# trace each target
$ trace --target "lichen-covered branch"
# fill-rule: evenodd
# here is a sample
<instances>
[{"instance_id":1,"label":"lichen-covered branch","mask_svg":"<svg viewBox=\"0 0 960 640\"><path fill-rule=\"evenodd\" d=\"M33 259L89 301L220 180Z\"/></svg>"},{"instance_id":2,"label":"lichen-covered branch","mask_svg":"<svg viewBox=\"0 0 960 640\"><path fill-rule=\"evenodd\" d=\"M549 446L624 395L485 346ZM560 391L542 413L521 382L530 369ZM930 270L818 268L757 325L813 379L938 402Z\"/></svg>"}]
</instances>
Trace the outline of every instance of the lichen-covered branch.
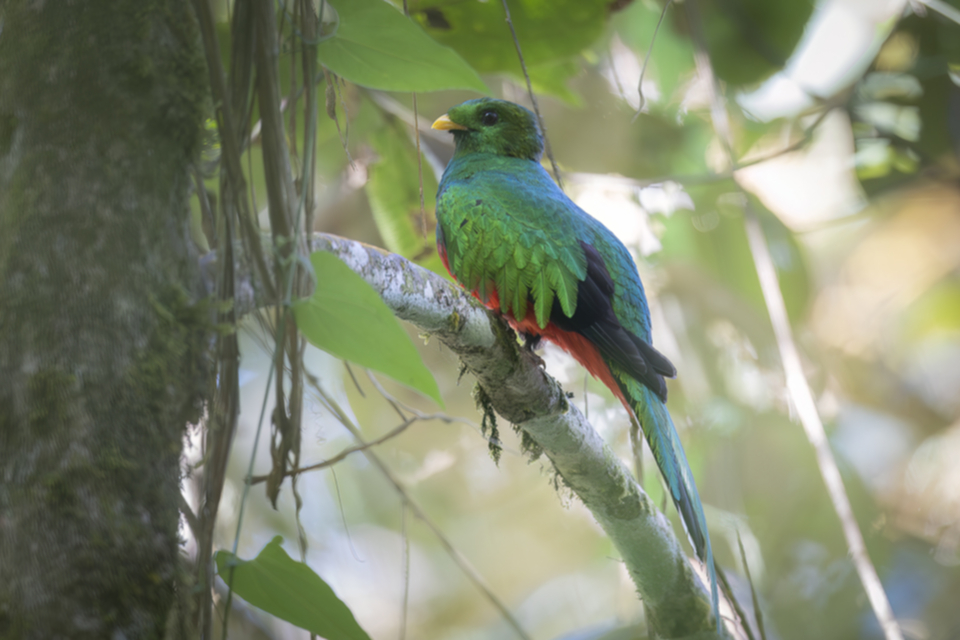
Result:
<instances>
[{"instance_id":1,"label":"lichen-covered branch","mask_svg":"<svg viewBox=\"0 0 960 640\"><path fill-rule=\"evenodd\" d=\"M662 638L718 637L711 621L706 591L689 564L666 518L658 511L618 457L607 446L577 408L568 402L561 386L540 367L534 356L520 349L510 329L451 282L400 257L361 243L320 233L313 238L313 250L333 252L377 291L398 316L438 339L459 356L469 371L474 374L496 412L528 434L548 457L563 480L587 506L617 548L645 604L652 629ZM249 309L257 303L250 297L237 303Z\"/></svg>"}]
</instances>

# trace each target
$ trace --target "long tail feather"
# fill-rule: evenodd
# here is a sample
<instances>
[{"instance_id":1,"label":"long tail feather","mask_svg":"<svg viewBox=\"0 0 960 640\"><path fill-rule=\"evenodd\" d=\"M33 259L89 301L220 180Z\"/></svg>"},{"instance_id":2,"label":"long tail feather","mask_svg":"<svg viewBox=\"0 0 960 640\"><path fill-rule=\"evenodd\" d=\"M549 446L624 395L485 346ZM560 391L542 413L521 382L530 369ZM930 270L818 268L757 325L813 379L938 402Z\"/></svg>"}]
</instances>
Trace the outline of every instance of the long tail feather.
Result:
<instances>
[{"instance_id":1,"label":"long tail feather","mask_svg":"<svg viewBox=\"0 0 960 640\"><path fill-rule=\"evenodd\" d=\"M699 558L705 565L709 575L712 607L718 630L720 626L718 585L711 544L705 516L693 477L678 435L666 406L650 388L626 376L618 376L614 370L614 376L628 404L639 421L651 450L670 491L682 523Z\"/></svg>"}]
</instances>

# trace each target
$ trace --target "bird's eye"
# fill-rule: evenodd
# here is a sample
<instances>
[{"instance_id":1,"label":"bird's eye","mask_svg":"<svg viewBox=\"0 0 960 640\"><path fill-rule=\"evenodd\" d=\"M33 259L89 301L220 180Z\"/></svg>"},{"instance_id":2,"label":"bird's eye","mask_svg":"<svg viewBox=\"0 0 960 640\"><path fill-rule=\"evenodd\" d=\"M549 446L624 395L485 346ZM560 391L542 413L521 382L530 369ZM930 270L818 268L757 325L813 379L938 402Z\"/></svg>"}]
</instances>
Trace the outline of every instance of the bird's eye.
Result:
<instances>
[{"instance_id":1,"label":"bird's eye","mask_svg":"<svg viewBox=\"0 0 960 640\"><path fill-rule=\"evenodd\" d=\"M481 121L484 126L492 126L497 124L499 120L499 114L494 111L486 111L481 117Z\"/></svg>"}]
</instances>

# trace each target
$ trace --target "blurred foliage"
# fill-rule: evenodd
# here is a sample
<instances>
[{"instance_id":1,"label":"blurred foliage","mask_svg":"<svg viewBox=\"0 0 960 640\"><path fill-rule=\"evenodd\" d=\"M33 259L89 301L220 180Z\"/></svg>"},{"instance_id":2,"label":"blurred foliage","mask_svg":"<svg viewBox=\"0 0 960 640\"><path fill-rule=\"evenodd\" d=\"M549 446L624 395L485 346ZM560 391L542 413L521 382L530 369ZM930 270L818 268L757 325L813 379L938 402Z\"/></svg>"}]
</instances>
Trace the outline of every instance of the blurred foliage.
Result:
<instances>
[{"instance_id":1,"label":"blurred foliage","mask_svg":"<svg viewBox=\"0 0 960 640\"><path fill-rule=\"evenodd\" d=\"M880 638L809 445L795 418L743 225L745 206L758 215L775 264L795 335L868 549L909 638L948 639L960 634L960 485L955 462L960 456L960 88L960 26L927 7L833 0L741 0L671 3L658 33L661 2L509 0L510 11L568 193L634 249L653 309L654 341L678 366L669 402L708 510L717 557L746 603L750 600L736 534L740 532L770 638ZM512 638L514 633L437 540L433 526L472 564L533 638L642 638L642 609L611 548L582 508L554 484L549 468L527 464L507 428L499 470L490 461L477 425L416 422L401 436L375 448L393 479L356 453L330 470L301 477L309 563L323 575L374 638L396 636L405 602L407 638ZM437 70L394 63L385 84L332 66L320 82L316 229L362 239L440 270L432 232L437 176L452 153L450 135L429 130L431 120L475 92L449 91L417 95L422 155L418 164L411 90L442 86ZM409 28L474 69L495 95L530 105L501 0L408 0ZM412 413L387 399L357 370L352 378L328 357L311 351L310 366L370 439L381 436ZM543 357L616 453L629 459L626 418L620 406L570 359L548 347ZM480 420L454 357L434 344L415 340L451 415L475 423ZM306 120L299 94L300 37L289 20L282 25L281 88L294 152ZM255 493L248 505L254 515L240 536L240 555L252 556L278 531L295 536L294 499L283 495L278 516ZM302 456L323 460L354 444L323 401L314 397ZM245 458L252 444L267 361L248 335L243 365L249 377L237 448ZM748 169L732 171L713 123L717 105L693 62L698 49L709 54L727 110L733 152ZM801 56L826 76L842 65L848 74L825 95L809 95L795 77ZM870 37L796 47L804 34L842 16L832 34L861 25ZM252 192L264 207L259 139L253 135L244 162ZM740 105L768 88L792 106L768 116ZM398 401L428 413L436 408L403 386L382 382ZM362 19L335 2L344 34L366 32ZM220 542L231 546L237 510L224 509ZM649 460L645 487L656 500L663 495ZM246 461L232 466L232 486L241 488ZM400 0L376 9L403 20ZM223 24L219 35L226 65L230 29ZM430 517L430 525L410 514L411 499ZM643 106L638 116L640 72L646 62ZM383 56L402 58L382 37ZM218 185L211 179L205 185L216 201Z\"/></svg>"},{"instance_id":2,"label":"blurred foliage","mask_svg":"<svg viewBox=\"0 0 960 640\"><path fill-rule=\"evenodd\" d=\"M960 150L960 86L956 83L960 73L960 25L931 11L926 15L909 15L899 22L884 44L867 74L857 83L849 110L856 137L858 174L866 190L872 194L907 184L920 170L956 171L957 155ZM953 0L947 3L960 11L960 2Z\"/></svg>"},{"instance_id":3,"label":"blurred foliage","mask_svg":"<svg viewBox=\"0 0 960 640\"><path fill-rule=\"evenodd\" d=\"M731 180L708 186L691 188L689 192L695 204L695 209L676 213L664 222L665 232L662 238L664 255L679 264L686 263L701 273L708 274L717 279L715 286L723 288L752 305L757 313L765 313L765 307L757 274L747 242L743 221L744 206L750 206L757 213L772 253L790 318L798 321L806 310L809 293L808 273L803 252L795 235L754 197L747 198Z\"/></svg>"},{"instance_id":4,"label":"blurred foliage","mask_svg":"<svg viewBox=\"0 0 960 640\"><path fill-rule=\"evenodd\" d=\"M813 8L813 0L796 0L792 2L771 2L767 0L708 0L698 3L705 42L714 70L721 79L733 85L745 85L759 82L784 66L804 31Z\"/></svg>"}]
</instances>

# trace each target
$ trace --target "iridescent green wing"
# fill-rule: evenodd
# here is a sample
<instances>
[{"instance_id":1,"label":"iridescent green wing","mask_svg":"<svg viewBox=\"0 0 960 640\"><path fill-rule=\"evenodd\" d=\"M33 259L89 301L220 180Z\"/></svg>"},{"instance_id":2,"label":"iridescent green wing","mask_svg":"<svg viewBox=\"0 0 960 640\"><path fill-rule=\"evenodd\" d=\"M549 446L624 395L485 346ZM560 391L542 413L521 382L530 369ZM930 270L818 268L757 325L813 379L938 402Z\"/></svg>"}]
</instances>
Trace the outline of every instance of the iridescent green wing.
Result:
<instances>
[{"instance_id":1,"label":"iridescent green wing","mask_svg":"<svg viewBox=\"0 0 960 640\"><path fill-rule=\"evenodd\" d=\"M526 316L528 302L532 301L537 323L542 329L549 321L554 298L558 299L565 316L572 316L576 308L578 283L586 277L586 260L576 227L571 224L567 201L552 197L556 191L544 188L521 171L488 170L475 174L470 180L456 181L446 185L438 203L438 212L451 272L462 285L486 302L495 291L499 298L501 312L520 319Z\"/></svg>"}]
</instances>

